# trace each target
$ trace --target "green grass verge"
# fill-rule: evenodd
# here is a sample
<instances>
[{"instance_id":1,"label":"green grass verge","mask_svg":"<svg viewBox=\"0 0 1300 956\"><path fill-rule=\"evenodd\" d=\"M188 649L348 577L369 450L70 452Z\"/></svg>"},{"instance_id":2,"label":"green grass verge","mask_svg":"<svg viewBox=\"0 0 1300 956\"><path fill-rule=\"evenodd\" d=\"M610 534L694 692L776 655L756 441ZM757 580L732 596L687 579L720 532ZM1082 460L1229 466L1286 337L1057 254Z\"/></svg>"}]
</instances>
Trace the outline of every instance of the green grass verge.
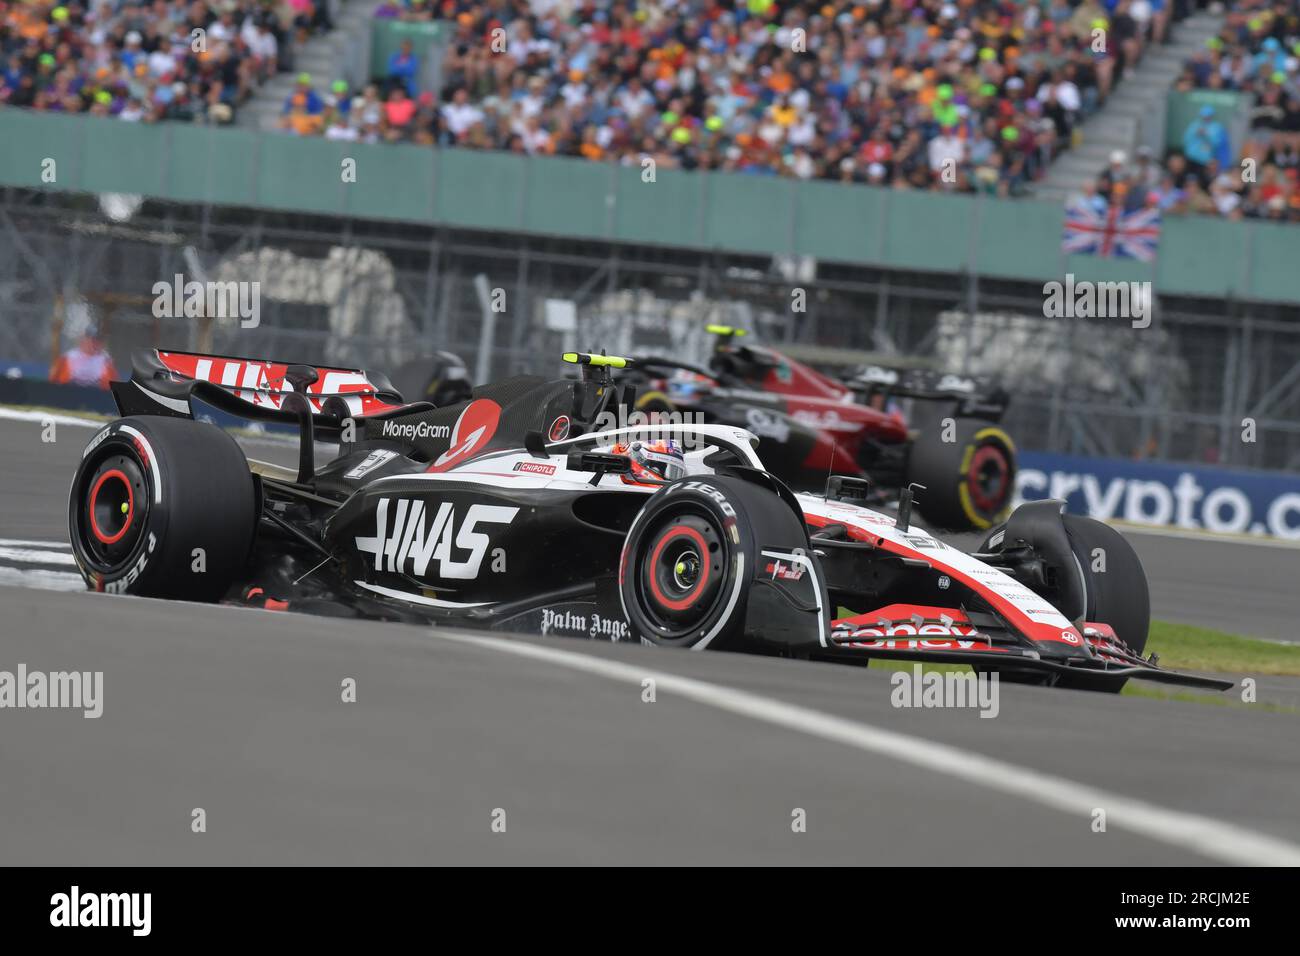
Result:
<instances>
[{"instance_id":1,"label":"green grass verge","mask_svg":"<svg viewBox=\"0 0 1300 956\"><path fill-rule=\"evenodd\" d=\"M1181 701L1235 709L1260 710L1267 712L1294 715L1300 714L1300 708L1294 706L1263 701L1246 702L1241 699L1239 690L1230 690L1219 694L1205 693L1195 691L1170 689L1168 685L1153 684L1140 681L1130 681L1125 686L1120 695L1151 699Z\"/></svg>"},{"instance_id":2,"label":"green grass verge","mask_svg":"<svg viewBox=\"0 0 1300 956\"><path fill-rule=\"evenodd\" d=\"M1156 652L1161 666L1169 669L1235 673L1250 675L1283 675L1300 676L1300 646L1281 644L1253 639L1195 626L1153 620L1145 653Z\"/></svg>"},{"instance_id":3,"label":"green grass verge","mask_svg":"<svg viewBox=\"0 0 1300 956\"><path fill-rule=\"evenodd\" d=\"M1153 620L1146 650L1158 654L1160 666L1176 670L1238 674L1248 676L1269 675L1300 676L1300 646L1280 644L1243 637L1205 628ZM1129 681L1122 692L1126 696L1207 704L1220 707L1255 709L1295 715L1300 713L1300 707L1262 702L1246 703L1234 692L1217 694L1193 691L1139 681ZM880 669L911 671L914 662L891 659L874 659L869 666ZM925 663L921 665L923 673L965 672L969 666Z\"/></svg>"}]
</instances>

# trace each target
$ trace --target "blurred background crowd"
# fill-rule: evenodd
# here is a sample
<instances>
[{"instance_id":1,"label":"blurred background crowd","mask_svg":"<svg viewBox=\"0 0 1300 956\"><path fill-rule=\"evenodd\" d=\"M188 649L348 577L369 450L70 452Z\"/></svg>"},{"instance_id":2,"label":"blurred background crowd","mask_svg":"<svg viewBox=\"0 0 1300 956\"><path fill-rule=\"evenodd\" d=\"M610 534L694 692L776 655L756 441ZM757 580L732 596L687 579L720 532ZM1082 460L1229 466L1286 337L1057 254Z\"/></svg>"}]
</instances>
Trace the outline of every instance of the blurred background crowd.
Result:
<instances>
[{"instance_id":1,"label":"blurred background crowd","mask_svg":"<svg viewBox=\"0 0 1300 956\"><path fill-rule=\"evenodd\" d=\"M302 73L283 107L279 127L299 135L363 142L405 142L638 164L650 156L658 166L1007 196L1022 195L1056 154L1072 145L1080 122L1104 103L1115 83L1189 11L1194 0L834 0L825 3L764 0L382 0L376 17L444 21L453 32L441 69L441 89L420 88L421 59L407 42L382 65L383 80L364 87ZM286 63L286 41L331 26L324 4L311 0L109 0L96 4L0 0L0 104L148 121L167 119L230 122L239 103ZM1210 109L1188 127L1180 148L1161 156L1116 154L1088 193L1088 201L1160 206L1165 211L1296 220L1300 210L1300 1L1232 0L1220 32L1185 67L1177 88L1249 91L1257 96L1244 145L1236 151ZM1241 159L1254 161L1253 180L1240 174Z\"/></svg>"},{"instance_id":2,"label":"blurred background crowd","mask_svg":"<svg viewBox=\"0 0 1300 956\"><path fill-rule=\"evenodd\" d=\"M924 189L1019 195L1058 151L1068 147L1077 122L1104 102L1112 86L1167 29L1172 13L1169 0L1046 0L1042 3L933 0L775 3L770 0L661 0L651 3L544 0L501 2L391 0L378 15L450 20L456 28L440 91L411 89L402 62L395 62L368 115L342 120L361 136L636 163L650 155L660 166L837 180ZM416 102L385 116L390 100ZM1103 49L1093 42L1097 30L1107 33ZM503 38L503 50L493 51L492 37Z\"/></svg>"},{"instance_id":3,"label":"blurred background crowd","mask_svg":"<svg viewBox=\"0 0 1300 956\"><path fill-rule=\"evenodd\" d=\"M1182 149L1172 149L1159 161L1148 148L1140 148L1132 159L1122 151L1112 153L1110 163L1084 197L1099 209L1112 202L1120 204L1126 211L1155 206L1164 212L1218 215L1230 219L1252 218L1300 224L1300 99L1292 97L1280 118L1286 126L1270 127L1264 133L1253 126L1242 151L1234 152L1223 124L1216 120L1213 108L1205 105L1184 132ZM1251 116L1268 106L1263 100Z\"/></svg>"},{"instance_id":4,"label":"blurred background crowd","mask_svg":"<svg viewBox=\"0 0 1300 956\"><path fill-rule=\"evenodd\" d=\"M1234 0L1226 6L1223 28L1186 64L1175 88L1180 91L1199 89L1250 93L1254 98L1242 147L1234 151L1222 126L1206 111L1186 129L1182 151L1170 153L1161 167L1137 167L1139 186L1155 182L1156 201L1163 207L1222 215L1228 217L1300 221L1300 4L1292 0Z\"/></svg>"},{"instance_id":5,"label":"blurred background crowd","mask_svg":"<svg viewBox=\"0 0 1300 956\"><path fill-rule=\"evenodd\" d=\"M324 3L313 0L114 0L75 2L52 0L0 0L0 104L54 112L87 113L139 122L169 120L231 123L236 107L282 66L289 40L332 26Z\"/></svg>"}]
</instances>

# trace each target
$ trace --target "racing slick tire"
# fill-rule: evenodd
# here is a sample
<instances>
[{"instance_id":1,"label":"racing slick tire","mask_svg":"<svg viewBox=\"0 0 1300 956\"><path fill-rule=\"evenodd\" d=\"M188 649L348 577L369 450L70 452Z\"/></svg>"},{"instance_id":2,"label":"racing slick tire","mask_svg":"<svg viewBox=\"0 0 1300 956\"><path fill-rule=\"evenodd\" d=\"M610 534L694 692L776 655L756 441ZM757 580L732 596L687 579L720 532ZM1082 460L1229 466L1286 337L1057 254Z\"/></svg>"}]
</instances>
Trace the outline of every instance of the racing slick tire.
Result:
<instances>
[{"instance_id":1,"label":"racing slick tire","mask_svg":"<svg viewBox=\"0 0 1300 956\"><path fill-rule=\"evenodd\" d=\"M1147 643L1150 620L1150 604L1148 583L1140 560L1129 542L1115 529L1093 518L1068 514L1062 516L1071 545L1084 573L1087 595L1085 620L1109 625L1134 654L1141 656ZM1125 677L1080 683L1064 675L1057 683L1058 687L1083 688L1119 694L1127 681Z\"/></svg>"},{"instance_id":2,"label":"racing slick tire","mask_svg":"<svg viewBox=\"0 0 1300 956\"><path fill-rule=\"evenodd\" d=\"M635 410L642 412L648 416L657 413L671 413L676 411L676 407L664 392L652 389L637 396L634 404Z\"/></svg>"},{"instance_id":3,"label":"racing slick tire","mask_svg":"<svg viewBox=\"0 0 1300 956\"><path fill-rule=\"evenodd\" d=\"M925 429L909 450L906 482L918 483L926 488L915 495L916 506L924 518L936 527L955 530L985 530L1005 519L1014 494L1016 466L1014 443L1001 427L984 419L958 418L955 422L955 441L943 442L942 426L937 420L935 429Z\"/></svg>"},{"instance_id":4,"label":"racing slick tire","mask_svg":"<svg viewBox=\"0 0 1300 956\"><path fill-rule=\"evenodd\" d=\"M1061 513L1071 555L1042 554L1045 561L1058 567L1074 562L1082 575L1084 588L1082 614L1075 608L1057 608L1068 617L1081 616L1084 621L1108 624L1135 655L1142 655L1147 643L1150 619L1149 587L1141 562L1131 545L1118 531L1093 518ZM1117 693L1126 685L1127 677L1078 680L1064 674L1054 686ZM982 553L1000 549L1006 525L1000 525L989 532L978 550Z\"/></svg>"},{"instance_id":5,"label":"racing slick tire","mask_svg":"<svg viewBox=\"0 0 1300 956\"><path fill-rule=\"evenodd\" d=\"M750 640L797 651L800 643L815 642L820 622L828 619L825 590L814 567L803 519L776 493L737 475L717 474L677 479L658 491L638 514L624 544L619 569L620 601L633 638L657 645L701 649L734 649ZM776 550L782 555L784 576L797 579L802 600L784 601L766 579ZM747 628L747 614L756 611Z\"/></svg>"},{"instance_id":6,"label":"racing slick tire","mask_svg":"<svg viewBox=\"0 0 1300 956\"><path fill-rule=\"evenodd\" d=\"M439 352L431 356L415 359L402 364L390 377L391 382L405 401L413 403L427 401L438 407L448 406L468 399L473 395L471 385L462 362L457 356L448 352Z\"/></svg>"},{"instance_id":7,"label":"racing slick tire","mask_svg":"<svg viewBox=\"0 0 1300 956\"><path fill-rule=\"evenodd\" d=\"M229 434L210 424L180 418L141 416L116 420L99 431L89 443L77 468L70 493L69 528L74 557L88 586L94 590L150 597L214 602L224 595L245 565L252 545L258 518L258 494L243 451Z\"/></svg>"}]
</instances>

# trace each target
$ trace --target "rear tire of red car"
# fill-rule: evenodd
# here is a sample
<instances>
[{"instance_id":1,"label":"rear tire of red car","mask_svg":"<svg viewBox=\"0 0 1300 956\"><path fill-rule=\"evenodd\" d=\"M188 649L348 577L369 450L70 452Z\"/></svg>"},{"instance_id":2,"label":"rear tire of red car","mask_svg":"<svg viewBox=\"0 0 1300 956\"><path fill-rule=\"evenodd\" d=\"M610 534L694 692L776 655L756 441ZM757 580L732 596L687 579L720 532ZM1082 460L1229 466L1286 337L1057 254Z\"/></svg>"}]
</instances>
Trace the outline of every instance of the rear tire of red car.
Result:
<instances>
[{"instance_id":1,"label":"rear tire of red car","mask_svg":"<svg viewBox=\"0 0 1300 956\"><path fill-rule=\"evenodd\" d=\"M231 436L210 424L177 418L142 416L120 419L104 427L91 440L76 470L69 501L70 540L82 576L93 590L150 597L215 602L228 591L246 565L257 524L258 512L257 492L243 452Z\"/></svg>"},{"instance_id":2,"label":"rear tire of red car","mask_svg":"<svg viewBox=\"0 0 1300 956\"><path fill-rule=\"evenodd\" d=\"M650 390L638 396L635 402L635 409L647 415L670 413L676 411L676 407L663 391Z\"/></svg>"},{"instance_id":3,"label":"rear tire of red car","mask_svg":"<svg viewBox=\"0 0 1300 956\"><path fill-rule=\"evenodd\" d=\"M731 649L744 642L748 606L764 549L809 550L803 519L780 497L746 479L730 475L707 475L676 480L657 492L639 514L628 534L620 560L619 587L623 610L633 638L662 646Z\"/></svg>"},{"instance_id":4,"label":"rear tire of red car","mask_svg":"<svg viewBox=\"0 0 1300 956\"><path fill-rule=\"evenodd\" d=\"M924 433L910 449L906 480L924 485L926 490L917 491L915 499L917 510L934 527L955 530L985 530L1006 519L1014 495L1016 463L1014 443L1002 428L984 419L955 419L953 441L945 443L943 422L937 423L937 432Z\"/></svg>"}]
</instances>

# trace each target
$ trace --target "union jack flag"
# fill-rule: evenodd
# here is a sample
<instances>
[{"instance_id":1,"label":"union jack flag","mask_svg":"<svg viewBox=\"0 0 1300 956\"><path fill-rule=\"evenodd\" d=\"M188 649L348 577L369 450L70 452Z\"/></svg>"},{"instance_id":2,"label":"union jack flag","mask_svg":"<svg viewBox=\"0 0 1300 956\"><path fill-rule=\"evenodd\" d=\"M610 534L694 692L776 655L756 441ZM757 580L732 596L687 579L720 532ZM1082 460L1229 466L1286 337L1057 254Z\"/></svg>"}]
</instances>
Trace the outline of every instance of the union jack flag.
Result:
<instances>
[{"instance_id":1,"label":"union jack flag","mask_svg":"<svg viewBox=\"0 0 1300 956\"><path fill-rule=\"evenodd\" d=\"M1067 205L1062 246L1064 252L1136 259L1143 262L1152 262L1156 257L1160 236L1161 216L1159 209L1144 209L1124 213L1118 205L1110 204L1105 212L1100 212L1080 199Z\"/></svg>"}]
</instances>

